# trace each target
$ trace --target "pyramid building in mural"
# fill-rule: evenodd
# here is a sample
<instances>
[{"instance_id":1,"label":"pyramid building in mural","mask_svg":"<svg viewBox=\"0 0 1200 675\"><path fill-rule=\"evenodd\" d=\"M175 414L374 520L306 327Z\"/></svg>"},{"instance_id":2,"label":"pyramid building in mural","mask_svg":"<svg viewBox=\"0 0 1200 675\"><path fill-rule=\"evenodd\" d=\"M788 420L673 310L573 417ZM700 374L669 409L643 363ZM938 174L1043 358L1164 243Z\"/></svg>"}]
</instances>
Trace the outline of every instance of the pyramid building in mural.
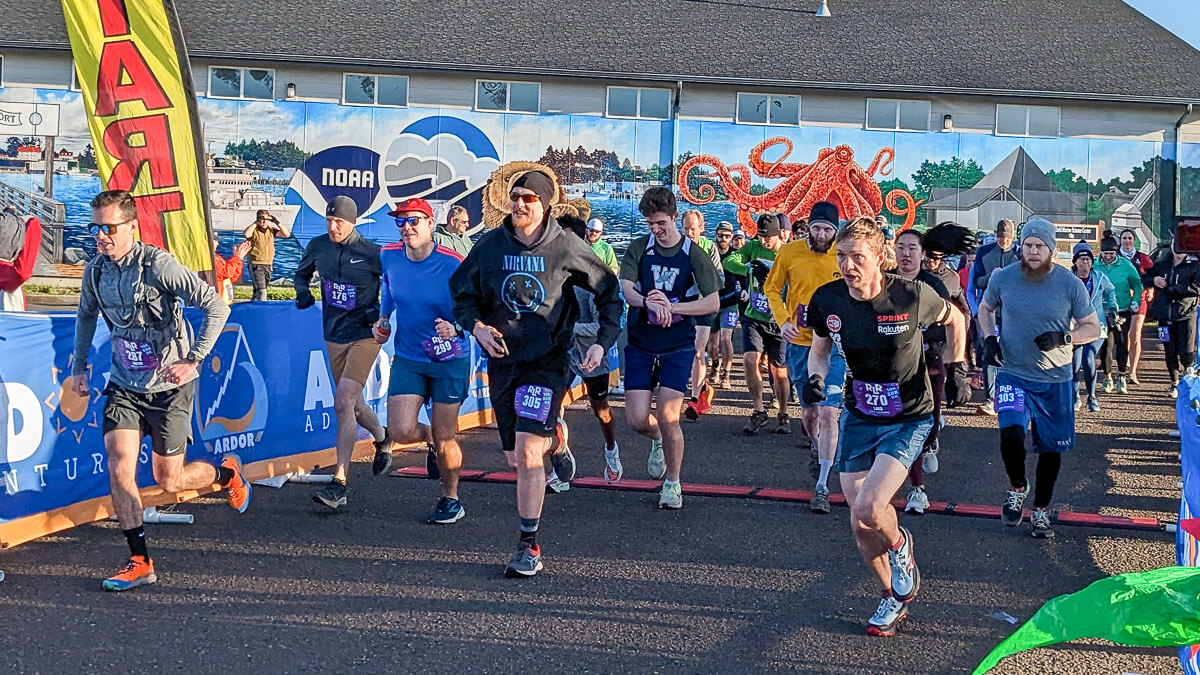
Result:
<instances>
[{"instance_id":1,"label":"pyramid building in mural","mask_svg":"<svg viewBox=\"0 0 1200 675\"><path fill-rule=\"evenodd\" d=\"M1060 223L1082 223L1087 195L1060 191L1022 147L1017 147L972 187L963 189L953 188L933 188L929 200L921 207L927 211L927 222L931 224L946 221L954 221L972 229L990 229L1003 217L1020 223L1035 215Z\"/></svg>"}]
</instances>

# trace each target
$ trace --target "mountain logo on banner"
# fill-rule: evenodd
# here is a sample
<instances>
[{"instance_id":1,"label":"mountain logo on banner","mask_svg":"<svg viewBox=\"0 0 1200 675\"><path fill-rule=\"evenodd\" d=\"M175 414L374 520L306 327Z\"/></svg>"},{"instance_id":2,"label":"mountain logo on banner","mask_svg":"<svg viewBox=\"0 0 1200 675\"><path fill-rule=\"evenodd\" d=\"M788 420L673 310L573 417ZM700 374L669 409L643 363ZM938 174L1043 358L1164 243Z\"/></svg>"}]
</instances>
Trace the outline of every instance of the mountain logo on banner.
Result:
<instances>
[{"instance_id":1,"label":"mountain logo on banner","mask_svg":"<svg viewBox=\"0 0 1200 675\"><path fill-rule=\"evenodd\" d=\"M371 150L354 146L337 146L320 151L304 162L300 170L311 182L316 189L321 201L318 205L310 204L318 214L324 214L325 205L338 196L348 196L356 202L360 218L369 213L380 190L378 178L379 155Z\"/></svg>"},{"instance_id":2,"label":"mountain logo on banner","mask_svg":"<svg viewBox=\"0 0 1200 675\"><path fill-rule=\"evenodd\" d=\"M267 423L268 409L267 387L261 372L256 364L240 324L226 324L209 357L202 364L196 386L194 412L201 438L210 452L218 455L251 447L260 440Z\"/></svg>"}]
</instances>

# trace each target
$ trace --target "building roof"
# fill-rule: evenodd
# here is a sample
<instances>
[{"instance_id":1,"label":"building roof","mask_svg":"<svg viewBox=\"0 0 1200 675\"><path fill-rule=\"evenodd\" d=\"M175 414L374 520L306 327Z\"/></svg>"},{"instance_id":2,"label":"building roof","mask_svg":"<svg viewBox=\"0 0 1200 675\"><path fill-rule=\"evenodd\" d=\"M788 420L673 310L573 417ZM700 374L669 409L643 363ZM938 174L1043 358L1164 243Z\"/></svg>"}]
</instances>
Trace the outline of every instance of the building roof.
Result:
<instances>
[{"instance_id":1,"label":"building roof","mask_svg":"<svg viewBox=\"0 0 1200 675\"><path fill-rule=\"evenodd\" d=\"M583 0L509 3L456 0L369 4L351 12L338 0L251 1L247 0L186 0L177 4L189 52L196 57L402 68L427 68L530 76L567 75L623 79L842 89L858 91L988 94L1171 103L1200 102L1200 52L1119 0L829 0L832 18L814 16L820 0ZM60 0L0 0L0 48L68 48Z\"/></svg>"},{"instance_id":2,"label":"building roof","mask_svg":"<svg viewBox=\"0 0 1200 675\"><path fill-rule=\"evenodd\" d=\"M1013 190L1002 186L995 188L974 188L963 190L940 188L933 189L930 200L921 205L921 209L967 211L977 208L986 202L1000 197L1003 201L1015 201L1022 204L1032 213L1047 217L1052 216L1079 215L1088 198L1087 194L1040 190Z\"/></svg>"},{"instance_id":3,"label":"building roof","mask_svg":"<svg viewBox=\"0 0 1200 675\"><path fill-rule=\"evenodd\" d=\"M989 188L1006 187L1014 191L1028 190L1043 191L1057 191L1057 188L1025 150L1023 146L1018 146L981 179L974 188Z\"/></svg>"}]
</instances>

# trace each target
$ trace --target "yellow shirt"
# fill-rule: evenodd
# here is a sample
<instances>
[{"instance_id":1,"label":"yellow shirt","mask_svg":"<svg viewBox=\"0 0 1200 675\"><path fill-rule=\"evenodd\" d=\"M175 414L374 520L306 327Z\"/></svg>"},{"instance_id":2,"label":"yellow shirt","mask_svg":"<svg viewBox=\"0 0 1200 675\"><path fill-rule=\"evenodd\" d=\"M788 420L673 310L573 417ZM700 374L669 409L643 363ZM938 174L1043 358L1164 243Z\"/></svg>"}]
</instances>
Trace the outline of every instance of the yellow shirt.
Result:
<instances>
[{"instance_id":1,"label":"yellow shirt","mask_svg":"<svg viewBox=\"0 0 1200 675\"><path fill-rule=\"evenodd\" d=\"M781 326L787 322L796 323L796 310L802 305L806 306L817 289L822 285L841 278L838 268L835 247L831 246L825 254L817 254L810 249L806 240L797 240L784 245L778 252L773 266L764 284L763 288L776 323ZM812 329L800 327L799 335L793 343L802 346L812 346ZM786 287L787 298L783 296Z\"/></svg>"}]
</instances>

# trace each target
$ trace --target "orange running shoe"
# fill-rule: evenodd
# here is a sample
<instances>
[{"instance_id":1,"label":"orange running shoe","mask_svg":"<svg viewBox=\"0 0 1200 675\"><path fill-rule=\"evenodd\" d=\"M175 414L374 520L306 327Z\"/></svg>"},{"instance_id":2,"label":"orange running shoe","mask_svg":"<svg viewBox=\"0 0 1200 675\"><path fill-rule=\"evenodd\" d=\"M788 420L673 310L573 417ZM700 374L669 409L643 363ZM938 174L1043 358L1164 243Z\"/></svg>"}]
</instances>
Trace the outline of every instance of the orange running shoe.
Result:
<instances>
[{"instance_id":1,"label":"orange running shoe","mask_svg":"<svg viewBox=\"0 0 1200 675\"><path fill-rule=\"evenodd\" d=\"M710 411L715 397L716 390L711 384L705 383L702 387L700 394L696 403L697 410L701 415L706 414Z\"/></svg>"},{"instance_id":2,"label":"orange running shoe","mask_svg":"<svg viewBox=\"0 0 1200 675\"><path fill-rule=\"evenodd\" d=\"M139 586L155 583L157 580L152 561L141 556L131 556L126 565L115 575L103 581L103 589L107 591L118 592L126 591Z\"/></svg>"},{"instance_id":3,"label":"orange running shoe","mask_svg":"<svg viewBox=\"0 0 1200 675\"><path fill-rule=\"evenodd\" d=\"M232 470L235 474L226 487L229 504L240 513L245 513L251 501L251 483L245 479L242 463L239 456L233 453L229 453L224 456L220 464L221 467Z\"/></svg>"}]
</instances>

